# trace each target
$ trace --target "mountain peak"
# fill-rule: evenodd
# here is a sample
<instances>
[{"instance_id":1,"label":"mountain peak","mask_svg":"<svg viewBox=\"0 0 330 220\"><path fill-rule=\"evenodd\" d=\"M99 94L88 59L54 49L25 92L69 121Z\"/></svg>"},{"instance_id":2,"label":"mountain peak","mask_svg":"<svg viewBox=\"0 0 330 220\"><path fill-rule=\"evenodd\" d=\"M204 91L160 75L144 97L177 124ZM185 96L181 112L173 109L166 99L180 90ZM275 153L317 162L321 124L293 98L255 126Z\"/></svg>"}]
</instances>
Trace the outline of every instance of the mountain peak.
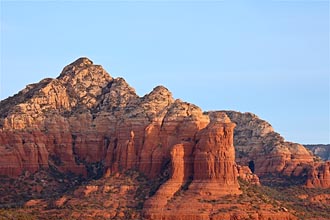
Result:
<instances>
[{"instance_id":1,"label":"mountain peak","mask_svg":"<svg viewBox=\"0 0 330 220\"><path fill-rule=\"evenodd\" d=\"M89 68L97 65L93 65L93 61L86 57L81 57L76 60L68 65L64 67L60 75L60 77L66 76L67 75L71 75L71 76L75 75L81 71L81 70Z\"/></svg>"},{"instance_id":2,"label":"mountain peak","mask_svg":"<svg viewBox=\"0 0 330 220\"><path fill-rule=\"evenodd\" d=\"M172 94L166 87L162 86L157 86L148 94L143 97L145 100L158 101L156 102L160 101L163 102L170 103L174 102L174 98L173 100Z\"/></svg>"},{"instance_id":3,"label":"mountain peak","mask_svg":"<svg viewBox=\"0 0 330 220\"><path fill-rule=\"evenodd\" d=\"M77 66L81 67L91 65L93 64L93 60L92 62L89 58L85 57L81 57L79 58L70 64L69 65Z\"/></svg>"}]
</instances>

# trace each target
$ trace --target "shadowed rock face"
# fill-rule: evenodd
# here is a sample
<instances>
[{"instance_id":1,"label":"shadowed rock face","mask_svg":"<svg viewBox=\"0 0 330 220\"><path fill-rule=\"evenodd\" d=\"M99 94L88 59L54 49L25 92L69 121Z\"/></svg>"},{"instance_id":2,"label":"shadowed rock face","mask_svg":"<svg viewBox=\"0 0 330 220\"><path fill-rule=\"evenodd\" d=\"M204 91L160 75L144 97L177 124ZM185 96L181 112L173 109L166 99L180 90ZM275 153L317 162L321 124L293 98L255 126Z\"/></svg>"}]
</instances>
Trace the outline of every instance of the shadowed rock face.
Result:
<instances>
[{"instance_id":1,"label":"shadowed rock face","mask_svg":"<svg viewBox=\"0 0 330 220\"><path fill-rule=\"evenodd\" d=\"M207 194L239 193L237 179L237 175L249 174L246 167L238 173L235 161L235 144L236 148L236 162L247 167L252 160L255 174L281 173L288 176L313 176L313 155L299 144L285 142L279 134L275 133L270 125L250 113L224 112L215 112L203 113L199 107L173 98L171 92L163 86L159 86L143 97L139 97L123 78L113 78L99 65L95 65L87 58L81 58L65 67L57 79L44 79L38 83L29 85L17 94L0 102L0 175L16 177L27 171L34 172L42 168L53 168L61 172L71 172L88 176L101 176L106 170L110 173L120 172L129 169L137 169L152 179L172 167L172 179L180 179L173 189L164 191L169 196L189 179L193 179L190 189L201 190L197 182L204 182L218 190L204 190ZM319 184L315 181L310 181L309 185L328 186L327 184ZM323 166L317 165L318 172L322 172ZM237 126L234 133L234 122ZM167 185L171 185L170 179Z\"/></svg>"},{"instance_id":2,"label":"shadowed rock face","mask_svg":"<svg viewBox=\"0 0 330 220\"><path fill-rule=\"evenodd\" d=\"M162 209L166 206L168 202L174 195L177 191L179 191L184 182L184 177L185 173L184 171L185 167L184 162L184 145L182 144L176 144L178 145L174 145L171 151L172 174L169 180L163 184L161 186L154 196L147 200L145 204L144 205L145 209L150 210L156 211L156 212Z\"/></svg>"},{"instance_id":3,"label":"shadowed rock face","mask_svg":"<svg viewBox=\"0 0 330 220\"><path fill-rule=\"evenodd\" d=\"M312 151L315 155L320 157L322 160L327 161L325 160L330 160L330 144L324 145L326 144L316 144L314 145L303 145L307 148Z\"/></svg>"}]
</instances>

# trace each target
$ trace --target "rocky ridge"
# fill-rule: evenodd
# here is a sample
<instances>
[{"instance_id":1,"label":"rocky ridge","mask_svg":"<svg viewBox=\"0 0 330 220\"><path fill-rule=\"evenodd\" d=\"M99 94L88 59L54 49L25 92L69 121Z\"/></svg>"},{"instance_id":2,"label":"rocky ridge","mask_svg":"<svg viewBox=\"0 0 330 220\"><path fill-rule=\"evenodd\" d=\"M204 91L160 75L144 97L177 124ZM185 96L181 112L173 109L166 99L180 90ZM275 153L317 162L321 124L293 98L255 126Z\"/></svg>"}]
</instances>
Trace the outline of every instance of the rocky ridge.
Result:
<instances>
[{"instance_id":1,"label":"rocky ridge","mask_svg":"<svg viewBox=\"0 0 330 220\"><path fill-rule=\"evenodd\" d=\"M61 173L69 173L89 179L120 173L130 170L136 170L150 179L163 178L159 188L151 198L146 200L144 212L149 219L157 218L172 219L158 210L171 209L178 192L185 188L185 193L180 199L198 198L195 203L197 211L204 206L205 218L209 218L212 207L206 208L202 201L227 195L238 195L242 193L237 177L254 184L260 184L257 175L278 174L306 178L306 184L310 187L329 187L328 164L314 164L314 156L301 145L287 142L278 134L274 132L271 126L250 113L243 113L225 111L203 113L199 107L173 98L171 93L164 86L159 86L143 97L139 97L123 78L113 78L99 65L95 65L87 58L80 58L64 68L59 77L55 79L44 79L38 83L29 85L16 95L0 102L0 175L16 178L23 174L28 175L39 170L51 170ZM232 212L226 218L230 219L236 212ZM187 210L184 204L180 209ZM276 219L274 212L272 219ZM288 219L293 218L290 214Z\"/></svg>"}]
</instances>

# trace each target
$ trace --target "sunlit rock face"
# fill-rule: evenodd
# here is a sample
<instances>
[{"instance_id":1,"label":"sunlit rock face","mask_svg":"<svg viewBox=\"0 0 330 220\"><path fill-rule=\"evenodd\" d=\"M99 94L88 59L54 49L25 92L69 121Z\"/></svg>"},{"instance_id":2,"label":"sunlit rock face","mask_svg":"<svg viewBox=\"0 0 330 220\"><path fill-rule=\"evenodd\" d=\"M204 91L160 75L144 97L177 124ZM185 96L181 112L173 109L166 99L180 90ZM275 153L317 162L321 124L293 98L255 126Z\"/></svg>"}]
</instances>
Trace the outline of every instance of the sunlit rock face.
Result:
<instances>
[{"instance_id":1,"label":"sunlit rock face","mask_svg":"<svg viewBox=\"0 0 330 220\"><path fill-rule=\"evenodd\" d=\"M234 134L234 143L236 151L236 162L242 166L248 166L256 174L260 177L272 175L278 175L288 177L296 177L304 180L308 187L314 187L329 188L330 179L327 174L329 172L328 169L327 163L321 162L314 162L319 160L315 155L302 145L285 141L281 135L275 132L271 125L267 122L259 118L255 115L251 113L244 113L232 111L221 111L224 113L237 125Z\"/></svg>"},{"instance_id":2,"label":"sunlit rock face","mask_svg":"<svg viewBox=\"0 0 330 220\"><path fill-rule=\"evenodd\" d=\"M251 113L241 113L229 111L203 113L199 107L173 98L171 92L163 86L159 86L143 97L139 97L123 78L112 78L100 65L96 65L87 58L81 58L66 66L56 79L47 78L37 83L29 85L17 94L0 102L0 175L16 177L27 171L32 173L42 169L52 168L64 173L70 172L81 176L102 176L105 171L112 173L120 172L130 169L136 169L150 178L154 178L165 172L174 172L168 178L180 179L180 185L192 180L190 188L197 190L203 188L206 194L241 193L238 189L237 176L248 171L244 168L239 174L236 164L249 167L254 174L261 176L268 174L277 173L288 176L304 176L310 179L308 186L328 187L328 185L316 180L326 176L327 165L313 165L314 156L301 145L287 142L267 123ZM316 172L324 174L318 176ZM200 187L203 182L205 187Z\"/></svg>"}]
</instances>

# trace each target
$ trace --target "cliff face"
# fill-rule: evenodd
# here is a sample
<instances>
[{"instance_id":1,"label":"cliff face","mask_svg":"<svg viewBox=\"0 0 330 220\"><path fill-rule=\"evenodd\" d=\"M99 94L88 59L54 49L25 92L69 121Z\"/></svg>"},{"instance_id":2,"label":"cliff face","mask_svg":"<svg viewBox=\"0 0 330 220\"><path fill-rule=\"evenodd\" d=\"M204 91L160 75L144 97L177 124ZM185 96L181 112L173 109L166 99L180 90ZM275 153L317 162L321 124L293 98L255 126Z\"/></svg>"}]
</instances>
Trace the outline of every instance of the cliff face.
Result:
<instances>
[{"instance_id":1,"label":"cliff face","mask_svg":"<svg viewBox=\"0 0 330 220\"><path fill-rule=\"evenodd\" d=\"M170 179L162 185L154 196L147 200L144 206L145 216L151 219L167 219L169 214L163 210L169 210L177 196L176 194L180 192L187 179L185 178L186 170L191 171L191 164L193 164L193 171L191 175L193 179L189 187L185 192L186 196L183 196L182 200L190 200L191 195L199 195L208 198L217 198L224 195L234 195L243 193L239 189L238 178L237 180L238 172L235 162L235 152L233 144L233 130L235 126L224 113L215 113L210 115L211 122L204 128L197 132L195 142L196 144L192 155L190 154L191 150L184 150L188 147L185 143L174 145L171 151L172 170ZM204 207L201 203L195 201L191 203L198 209ZM178 213L186 212L186 208L177 208ZM187 151L191 158L184 157ZM200 216L195 213L195 217ZM186 218L190 219L191 216Z\"/></svg>"},{"instance_id":2,"label":"cliff face","mask_svg":"<svg viewBox=\"0 0 330 220\"><path fill-rule=\"evenodd\" d=\"M24 171L28 171L33 172L42 167L54 166L63 172L69 171L86 175L86 171L83 165L79 160L84 160L87 155L84 155L83 149L89 144L93 145L92 155L88 160L92 162L101 154L104 147L103 132L94 128L92 124L92 116L91 112L97 105L103 92L114 80L105 72L101 66L92 65L91 61L85 58L81 58L66 67L57 79L46 79L36 84L29 85L18 94L1 102L1 109L0 113L1 117L0 123L2 126L0 136L0 141L1 151L8 156L13 158L14 163L8 163L5 158L1 163L2 175L17 176ZM84 138L76 149L76 140L80 140L79 136ZM77 131L79 135L75 135Z\"/></svg>"},{"instance_id":3,"label":"cliff face","mask_svg":"<svg viewBox=\"0 0 330 220\"><path fill-rule=\"evenodd\" d=\"M309 170L308 176L307 183L306 182L307 187L312 188L316 187L323 188L330 188L330 161L328 161L324 163L315 163L312 168L312 169Z\"/></svg>"},{"instance_id":4,"label":"cliff face","mask_svg":"<svg viewBox=\"0 0 330 220\"><path fill-rule=\"evenodd\" d=\"M38 83L29 85L16 95L0 102L0 175L32 181L29 192L40 193L48 186L44 179L53 172L70 175L58 180L53 176L52 182L54 186L63 182L69 187L71 183L67 181L72 173L93 179L98 179L97 185L82 186L71 195L62 196L56 204L66 203L79 206L80 197L88 197L95 194L105 201L112 187L99 185L113 180L117 184L113 189L121 204L115 199L106 202L105 207L120 207L120 214L116 211L108 216L122 215L132 200L139 213L147 219L189 219L242 219L246 218L263 219L296 219L291 213L276 205L264 204L262 194L252 197L245 190L260 184L258 176L262 177L271 174L278 174L290 177L306 178L308 187L330 188L329 163L314 163L315 157L301 145L287 142L267 123L251 113L241 113L229 111L203 113L199 107L173 98L171 92L163 86L158 86L143 97L139 97L123 78L113 78L100 66L85 58L81 58L66 66L57 79L44 79ZM135 185L130 185L129 172L144 175L134 177ZM150 191L154 193L143 192L143 197L137 199L130 192ZM157 190L147 182L162 180ZM143 185L148 191L138 187L144 177ZM32 176L37 176L39 181L34 181ZM257 210L252 205L251 201L258 206ZM86 199L85 204L91 202Z\"/></svg>"},{"instance_id":5,"label":"cliff face","mask_svg":"<svg viewBox=\"0 0 330 220\"><path fill-rule=\"evenodd\" d=\"M232 140L234 126L229 119L224 123L216 122L216 117L205 115L197 106L174 99L169 91L161 86L156 87L152 92L142 97L137 96L134 90L121 78L113 79L100 65L94 65L88 58L81 58L65 67L59 77L55 79L46 79L36 84L30 85L15 96L1 102L1 116L0 149L1 154L7 156L0 159L0 174L15 177L26 171L34 172L41 168L51 167L61 172L72 172L86 176L94 176L101 175L106 169L110 174L131 169L137 169L150 178L154 178L170 167L168 161L172 161L174 167L181 166L180 173L171 177L177 179L178 174L181 179L175 188L181 188L180 182L184 182L193 176L197 180L213 179L218 181L221 187L231 186L233 191L238 191L237 174ZM201 169L206 166L210 168L206 177ZM207 142L207 138L214 138L213 142ZM175 158L181 155L180 164Z\"/></svg>"},{"instance_id":6,"label":"cliff face","mask_svg":"<svg viewBox=\"0 0 330 220\"><path fill-rule=\"evenodd\" d=\"M171 94L166 88L159 86L143 97L139 97L123 78L113 78L99 65L95 65L88 58L81 58L64 68L59 77L55 79L44 79L38 83L29 85L16 95L0 102L0 153L5 156L0 158L0 174L15 177L26 171L34 172L41 168L54 168L60 171L92 176L100 175L106 170L113 172L135 168L153 178L160 174L171 159L171 149L176 144L181 144L184 149L184 181L193 175L200 180L210 176L218 180L224 177L216 176L214 172L228 173L232 176L236 175L235 171L228 170L233 164L216 165L220 158L232 158L234 148L217 150L206 147L211 145L230 146L233 125L229 123L222 124L224 128L214 129L222 123L214 122L216 112L205 114L195 105L178 100L174 100ZM234 145L236 149L236 162L243 166L249 166L252 171L259 176L277 173L287 176L295 176L311 178L309 174L313 168L315 157L301 145L287 142L265 121L250 113L242 113L230 111L222 111L237 125L234 134ZM220 129L228 139L209 141L212 135L219 136ZM315 168L320 166L315 163ZM231 182L235 180L225 180Z\"/></svg>"},{"instance_id":7,"label":"cliff face","mask_svg":"<svg viewBox=\"0 0 330 220\"><path fill-rule=\"evenodd\" d=\"M270 124L251 113L243 113L228 111L224 112L229 116L231 120L237 124L234 136L234 142L236 149L236 161L241 165L246 165L252 167L257 175L262 176L271 173L281 173L288 176L293 175L300 176L305 168L303 164L313 163L313 155L301 145L284 141L284 138L274 131Z\"/></svg>"},{"instance_id":8,"label":"cliff face","mask_svg":"<svg viewBox=\"0 0 330 220\"><path fill-rule=\"evenodd\" d=\"M240 194L238 182L237 180L238 172L235 161L235 151L233 143L233 136L235 125L230 120L225 113L210 113L211 122L208 126L197 133L197 141L194 160L194 178L191 185L191 189L196 189L200 192L210 195L223 194Z\"/></svg>"},{"instance_id":9,"label":"cliff face","mask_svg":"<svg viewBox=\"0 0 330 220\"><path fill-rule=\"evenodd\" d=\"M236 162L240 165L245 166L249 166L252 171L260 177L269 175L270 174L278 174L289 177L297 177L306 179L306 183L311 187L323 187L327 188L330 181L326 176L321 175L319 182L314 180L316 177L311 173L320 172L326 172L326 164L321 165L316 162L318 158L302 145L285 141L283 137L276 133L270 124L251 113L243 113L231 111L221 111L227 114L232 121L237 124L234 135L234 143L236 151ZM318 183L323 181L323 185Z\"/></svg>"}]
</instances>

